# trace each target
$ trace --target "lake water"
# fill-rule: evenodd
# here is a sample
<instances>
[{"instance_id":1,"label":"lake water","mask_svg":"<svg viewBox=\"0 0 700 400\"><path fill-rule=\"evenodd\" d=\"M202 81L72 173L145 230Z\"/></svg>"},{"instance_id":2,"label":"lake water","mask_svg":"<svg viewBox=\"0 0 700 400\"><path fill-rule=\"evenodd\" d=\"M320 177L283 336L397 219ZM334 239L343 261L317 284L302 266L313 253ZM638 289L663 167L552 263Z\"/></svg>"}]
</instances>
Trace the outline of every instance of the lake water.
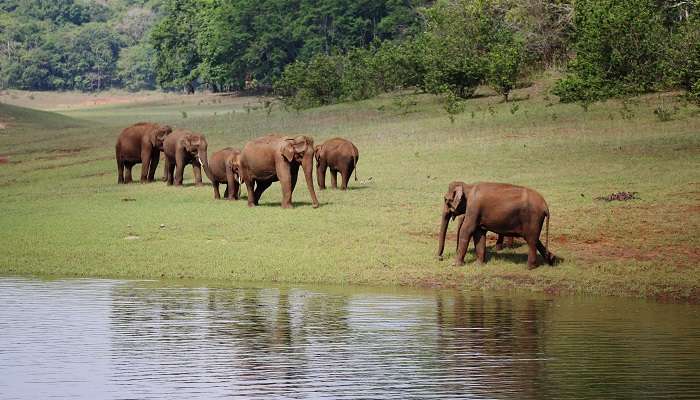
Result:
<instances>
[{"instance_id":1,"label":"lake water","mask_svg":"<svg viewBox=\"0 0 700 400\"><path fill-rule=\"evenodd\" d=\"M0 277L0 399L57 399L326 398L494 398L498 399L573 398L679 399L700 397L700 308L692 305L664 304L628 299L579 297L554 297L448 291L380 291L368 289L330 289L303 287L242 287L238 288L170 286L166 283L95 280L47 281Z\"/></svg>"}]
</instances>

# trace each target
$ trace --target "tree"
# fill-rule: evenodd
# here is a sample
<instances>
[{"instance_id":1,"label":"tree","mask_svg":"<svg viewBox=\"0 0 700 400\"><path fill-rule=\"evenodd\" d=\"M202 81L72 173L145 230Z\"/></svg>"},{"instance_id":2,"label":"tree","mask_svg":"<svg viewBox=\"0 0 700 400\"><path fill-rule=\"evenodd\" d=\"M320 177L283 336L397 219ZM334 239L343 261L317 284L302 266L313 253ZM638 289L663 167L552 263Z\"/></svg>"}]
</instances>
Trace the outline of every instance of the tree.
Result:
<instances>
[{"instance_id":1,"label":"tree","mask_svg":"<svg viewBox=\"0 0 700 400\"><path fill-rule=\"evenodd\" d=\"M117 64L117 76L124 87L130 91L149 90L155 89L156 85L155 72L155 50L147 44L143 43L138 45L122 49Z\"/></svg>"},{"instance_id":2,"label":"tree","mask_svg":"<svg viewBox=\"0 0 700 400\"><path fill-rule=\"evenodd\" d=\"M504 97L504 101L507 102L509 94L515 87L518 78L521 72L523 60L523 46L522 42L512 37L511 39L497 44L492 47L488 55L488 63L486 80L491 87Z\"/></svg>"},{"instance_id":3,"label":"tree","mask_svg":"<svg viewBox=\"0 0 700 400\"><path fill-rule=\"evenodd\" d=\"M202 2L195 0L167 0L164 7L166 15L153 29L151 36L152 44L156 51L156 81L162 88L183 88L188 93L194 92L194 83L197 78L197 67L201 60L194 39L197 33L197 13Z\"/></svg>"},{"instance_id":4,"label":"tree","mask_svg":"<svg viewBox=\"0 0 700 400\"><path fill-rule=\"evenodd\" d=\"M664 24L665 16L654 0L629 0L622 2L615 0L577 0L575 4L575 15L574 22L576 29L573 46L577 56L569 63L567 76L558 82L554 92L565 102L591 102L616 96L637 94L663 87L666 83L671 34Z\"/></svg>"}]
</instances>

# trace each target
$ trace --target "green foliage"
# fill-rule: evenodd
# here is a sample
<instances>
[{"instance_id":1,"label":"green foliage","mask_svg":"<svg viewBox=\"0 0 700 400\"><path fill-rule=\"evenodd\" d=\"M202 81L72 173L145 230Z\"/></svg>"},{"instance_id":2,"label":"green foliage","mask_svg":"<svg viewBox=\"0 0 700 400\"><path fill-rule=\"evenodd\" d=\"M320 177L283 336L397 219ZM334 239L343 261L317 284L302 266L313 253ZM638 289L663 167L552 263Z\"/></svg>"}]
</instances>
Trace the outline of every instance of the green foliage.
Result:
<instances>
[{"instance_id":1,"label":"green foliage","mask_svg":"<svg viewBox=\"0 0 700 400\"><path fill-rule=\"evenodd\" d=\"M13 0L0 3L0 82L2 86L29 90L99 90L117 85L123 79L130 88L143 88L149 85L134 85L134 80L146 81L149 74L143 63L133 66L128 65L137 59L135 50L121 52L126 58L119 66L121 76L117 74L120 51L128 44L136 45L137 30L142 34L150 27L140 20L139 30L131 29L135 36L130 36L120 33L121 26L128 22L133 6L145 11L142 5L134 6L130 0L117 0L107 3L70 0L49 1L33 0ZM106 21L122 21L116 27Z\"/></svg>"},{"instance_id":2,"label":"green foliage","mask_svg":"<svg viewBox=\"0 0 700 400\"><path fill-rule=\"evenodd\" d=\"M298 60L287 67L275 85L275 90L284 99L286 104L295 109L301 109L334 103L343 97L343 85L342 78L344 58L319 54L307 62Z\"/></svg>"},{"instance_id":3,"label":"green foliage","mask_svg":"<svg viewBox=\"0 0 700 400\"><path fill-rule=\"evenodd\" d=\"M622 2L615 0L578 0L575 4L575 22L576 32L573 46L576 53L575 59L568 64L568 76L558 82L554 92L565 102L591 102L617 96L637 94L661 88L667 81L669 65L670 31L664 24L664 16L655 0L630 0Z\"/></svg>"},{"instance_id":4,"label":"green foliage","mask_svg":"<svg viewBox=\"0 0 700 400\"><path fill-rule=\"evenodd\" d=\"M194 91L194 82L197 77L196 67L201 60L196 47L196 43L192 40L195 36L197 31L197 14L200 9L197 1L187 0L170 0L165 3L166 16L152 29L151 39L157 55L156 60L156 81L162 87L168 89L183 88L189 92Z\"/></svg>"},{"instance_id":5,"label":"green foliage","mask_svg":"<svg viewBox=\"0 0 700 400\"><path fill-rule=\"evenodd\" d=\"M522 69L524 48L520 41L514 39L504 43L500 43L493 46L488 56L487 81L490 86L500 94L504 96L505 101L507 101L509 93L514 89L518 78Z\"/></svg>"},{"instance_id":6,"label":"green foliage","mask_svg":"<svg viewBox=\"0 0 700 400\"><path fill-rule=\"evenodd\" d=\"M674 81L681 87L687 91L689 97L700 104L700 16L694 16L694 18L683 25L675 36L674 44L672 51L673 68L671 70L674 74Z\"/></svg>"},{"instance_id":7,"label":"green foliage","mask_svg":"<svg viewBox=\"0 0 700 400\"><path fill-rule=\"evenodd\" d=\"M165 16L158 24L152 36L153 44L157 51L158 80L161 85L176 87L186 83L206 84L216 88L242 88L245 81L256 81L267 86L281 76L285 67L297 60L308 62L319 54L328 55L346 52L355 48L365 48L375 41L402 37L417 30L418 22L415 6L422 2L391 0L369 1L317 0L244 0L232 2L214 2L199 0L166 0Z\"/></svg>"},{"instance_id":8,"label":"green foliage","mask_svg":"<svg viewBox=\"0 0 700 400\"><path fill-rule=\"evenodd\" d=\"M455 116L464 112L465 107L464 100L459 97L453 92L447 92L445 97L445 101L444 108L447 113L451 123L455 123Z\"/></svg>"},{"instance_id":9,"label":"green foliage","mask_svg":"<svg viewBox=\"0 0 700 400\"><path fill-rule=\"evenodd\" d=\"M117 64L117 75L123 86L125 88L131 91L146 90L155 89L155 50L146 44L140 44L134 46L122 49Z\"/></svg>"}]
</instances>

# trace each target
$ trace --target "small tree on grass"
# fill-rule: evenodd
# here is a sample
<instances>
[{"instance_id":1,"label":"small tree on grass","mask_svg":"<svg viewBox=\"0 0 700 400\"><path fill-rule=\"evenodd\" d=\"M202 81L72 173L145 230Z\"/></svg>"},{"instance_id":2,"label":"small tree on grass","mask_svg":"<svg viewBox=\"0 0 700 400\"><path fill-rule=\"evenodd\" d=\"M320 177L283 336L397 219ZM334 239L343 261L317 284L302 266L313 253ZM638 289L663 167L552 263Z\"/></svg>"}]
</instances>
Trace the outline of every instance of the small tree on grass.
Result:
<instances>
[{"instance_id":1,"label":"small tree on grass","mask_svg":"<svg viewBox=\"0 0 700 400\"><path fill-rule=\"evenodd\" d=\"M504 101L507 102L509 94L515 87L523 62L523 44L518 40L513 39L508 43L496 44L491 50L488 56L487 76L486 78L487 82L493 89L504 97Z\"/></svg>"}]
</instances>

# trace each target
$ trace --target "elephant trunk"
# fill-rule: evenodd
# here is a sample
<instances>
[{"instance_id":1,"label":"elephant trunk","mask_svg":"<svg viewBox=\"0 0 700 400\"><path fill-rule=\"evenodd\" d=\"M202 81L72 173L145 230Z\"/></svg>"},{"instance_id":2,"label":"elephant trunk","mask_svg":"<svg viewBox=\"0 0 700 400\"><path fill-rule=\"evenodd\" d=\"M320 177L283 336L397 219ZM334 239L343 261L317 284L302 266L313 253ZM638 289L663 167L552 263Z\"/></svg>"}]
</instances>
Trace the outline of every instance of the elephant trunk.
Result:
<instances>
[{"instance_id":1,"label":"elephant trunk","mask_svg":"<svg viewBox=\"0 0 700 400\"><path fill-rule=\"evenodd\" d=\"M210 169L207 156L207 150L204 148L200 148L198 152L199 161L203 168L205 173L210 181L211 182L213 183L215 181L211 172Z\"/></svg>"},{"instance_id":2,"label":"elephant trunk","mask_svg":"<svg viewBox=\"0 0 700 400\"><path fill-rule=\"evenodd\" d=\"M313 181L313 153L305 155L302 162L302 167L304 171L305 178L308 189L312 199L313 208L319 207L319 203L315 191Z\"/></svg>"},{"instance_id":3,"label":"elephant trunk","mask_svg":"<svg viewBox=\"0 0 700 400\"><path fill-rule=\"evenodd\" d=\"M446 234L450 218L452 217L453 213L448 209L446 205L445 206L442 215L442 219L439 234L439 246L437 256L440 259L442 259L445 244Z\"/></svg>"}]
</instances>

